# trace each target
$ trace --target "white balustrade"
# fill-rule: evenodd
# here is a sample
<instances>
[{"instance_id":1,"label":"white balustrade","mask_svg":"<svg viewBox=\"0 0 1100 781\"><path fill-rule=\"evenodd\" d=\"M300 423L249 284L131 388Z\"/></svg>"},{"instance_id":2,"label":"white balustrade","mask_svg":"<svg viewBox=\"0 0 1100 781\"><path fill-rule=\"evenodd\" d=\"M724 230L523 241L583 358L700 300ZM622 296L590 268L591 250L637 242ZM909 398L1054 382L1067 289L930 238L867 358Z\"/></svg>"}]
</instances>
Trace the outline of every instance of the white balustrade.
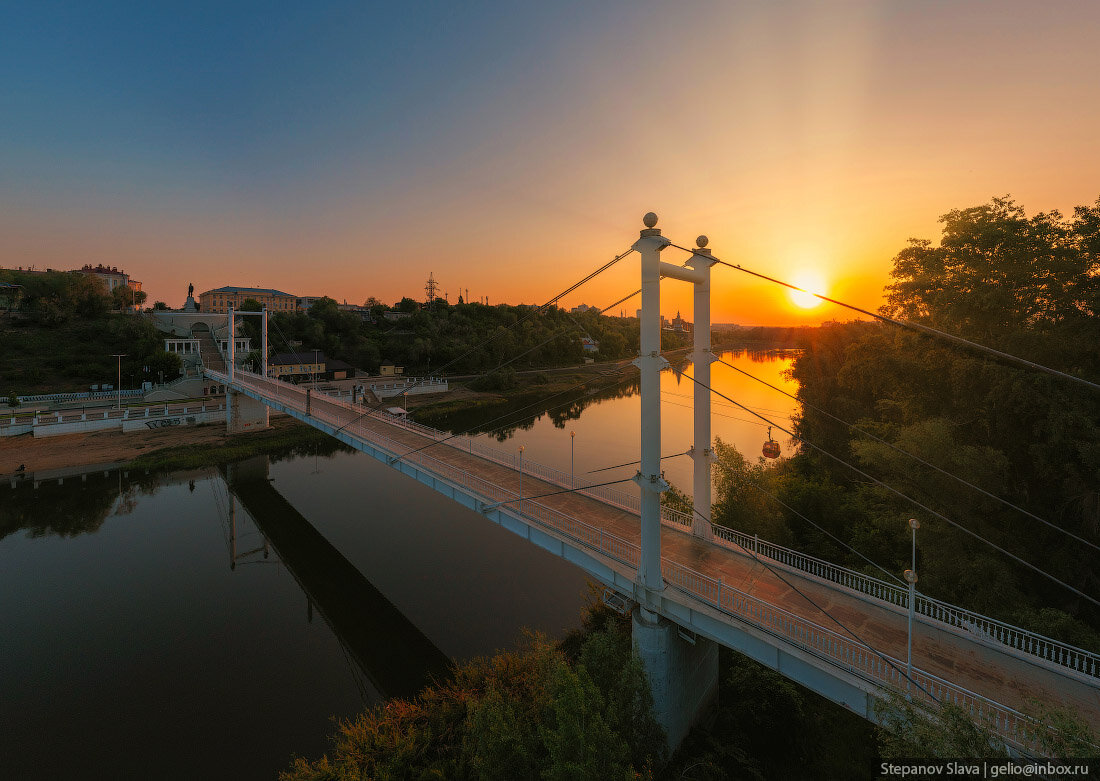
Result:
<instances>
[{"instance_id":1,"label":"white balustrade","mask_svg":"<svg viewBox=\"0 0 1100 781\"><path fill-rule=\"evenodd\" d=\"M1100 655L1004 623L918 594L914 612L928 619L961 630L981 642L995 644L1094 677L1100 677ZM723 526L713 525L716 544L765 558L794 570L843 587L869 598L908 609L907 589ZM351 412L358 418L357 435L372 442L383 440L390 451L399 456L411 448L364 426L365 418L423 436L506 467L515 469L514 454L462 435L457 436L387 413L364 409L341 399L324 398L324 404L340 414L327 418L336 427L345 426L354 419L344 420L342 413ZM601 551L613 559L636 566L638 552L636 546L574 519L567 519L531 500L523 501L523 512ZM464 472L418 451L408 459L497 501L503 501L497 495L516 496ZM284 402L293 401L295 407L304 412L305 392L296 386L244 372L237 372L237 383ZM621 509L639 513L639 497L607 487L577 489L581 493ZM733 593L729 586L721 586L701 573L692 573L690 577L699 579L673 583L696 596ZM523 472L567 489L572 484L569 474L524 458ZM691 516L663 506L661 519L670 525L691 528ZM811 626L817 633L831 631L797 618L804 630ZM666 573L684 570L681 565L666 561ZM707 600L725 611L727 606L716 598ZM314 415L321 399L313 397ZM217 379L226 381L215 372L207 371ZM946 681L934 684L950 686Z\"/></svg>"}]
</instances>

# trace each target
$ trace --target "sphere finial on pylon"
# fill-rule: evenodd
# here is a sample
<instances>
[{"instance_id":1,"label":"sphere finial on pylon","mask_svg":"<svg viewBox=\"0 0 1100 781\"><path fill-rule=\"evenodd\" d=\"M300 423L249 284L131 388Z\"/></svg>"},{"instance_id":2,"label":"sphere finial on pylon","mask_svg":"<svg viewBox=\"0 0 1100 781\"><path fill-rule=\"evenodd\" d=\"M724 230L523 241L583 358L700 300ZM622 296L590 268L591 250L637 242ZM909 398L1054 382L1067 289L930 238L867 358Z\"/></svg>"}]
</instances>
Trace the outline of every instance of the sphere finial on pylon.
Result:
<instances>
[{"instance_id":1,"label":"sphere finial on pylon","mask_svg":"<svg viewBox=\"0 0 1100 781\"><path fill-rule=\"evenodd\" d=\"M696 240L697 247L701 249L706 247L709 242L708 236L704 235L699 235Z\"/></svg>"},{"instance_id":2,"label":"sphere finial on pylon","mask_svg":"<svg viewBox=\"0 0 1100 781\"><path fill-rule=\"evenodd\" d=\"M657 215L653 212L647 212L643 218L643 222L646 227L651 229L654 228L657 223L658 219Z\"/></svg>"}]
</instances>

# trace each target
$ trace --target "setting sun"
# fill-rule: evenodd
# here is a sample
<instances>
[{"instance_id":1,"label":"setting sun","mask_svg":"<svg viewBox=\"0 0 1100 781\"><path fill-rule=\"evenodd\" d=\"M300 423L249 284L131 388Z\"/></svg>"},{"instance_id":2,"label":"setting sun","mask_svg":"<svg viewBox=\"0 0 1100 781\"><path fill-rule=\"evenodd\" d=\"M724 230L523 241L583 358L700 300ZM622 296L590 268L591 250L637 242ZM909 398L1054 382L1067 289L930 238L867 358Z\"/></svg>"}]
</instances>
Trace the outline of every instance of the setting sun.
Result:
<instances>
[{"instance_id":1,"label":"setting sun","mask_svg":"<svg viewBox=\"0 0 1100 781\"><path fill-rule=\"evenodd\" d=\"M807 292L790 290L789 295L792 302L801 308L810 309L820 305L822 301L813 293L825 295L826 287L823 277L816 271L799 271L793 276L792 283Z\"/></svg>"}]
</instances>

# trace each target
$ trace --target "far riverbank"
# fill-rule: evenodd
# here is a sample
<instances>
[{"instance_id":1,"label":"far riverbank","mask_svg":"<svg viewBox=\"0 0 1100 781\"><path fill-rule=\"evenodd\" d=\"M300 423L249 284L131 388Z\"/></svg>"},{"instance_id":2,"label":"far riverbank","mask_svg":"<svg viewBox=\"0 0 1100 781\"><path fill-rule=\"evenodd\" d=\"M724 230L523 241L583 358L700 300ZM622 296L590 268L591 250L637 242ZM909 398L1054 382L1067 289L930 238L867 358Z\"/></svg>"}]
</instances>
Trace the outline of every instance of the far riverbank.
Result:
<instances>
[{"instance_id":1,"label":"far riverbank","mask_svg":"<svg viewBox=\"0 0 1100 781\"><path fill-rule=\"evenodd\" d=\"M26 435L0 440L0 478L14 476L21 464L27 473L63 468L112 463L125 463L135 469L190 468L227 462L272 449L307 445L328 440L327 436L288 416L271 415L271 428L265 431L227 436L224 423L125 433L114 430L35 439Z\"/></svg>"}]
</instances>

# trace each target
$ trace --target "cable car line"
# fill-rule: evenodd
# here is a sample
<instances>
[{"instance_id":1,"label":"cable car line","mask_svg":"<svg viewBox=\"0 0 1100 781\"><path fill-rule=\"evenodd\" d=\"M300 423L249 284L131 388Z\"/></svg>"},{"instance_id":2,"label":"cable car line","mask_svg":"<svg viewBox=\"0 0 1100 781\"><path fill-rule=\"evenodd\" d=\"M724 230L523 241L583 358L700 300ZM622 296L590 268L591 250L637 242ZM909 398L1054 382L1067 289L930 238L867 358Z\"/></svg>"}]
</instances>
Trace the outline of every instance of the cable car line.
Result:
<instances>
[{"instance_id":1,"label":"cable car line","mask_svg":"<svg viewBox=\"0 0 1100 781\"><path fill-rule=\"evenodd\" d=\"M980 487L955 474L936 465L896 445L805 401L800 401L803 405L820 413L908 457L1006 506L1055 530L1063 533L1075 540L1099 552L1100 546L1074 533ZM799 402L796 396L716 357L717 361L754 380Z\"/></svg>"},{"instance_id":2,"label":"cable car line","mask_svg":"<svg viewBox=\"0 0 1100 781\"><path fill-rule=\"evenodd\" d=\"M741 407L751 414L762 419L790 436L794 439L811 447L831 459L843 465L908 502L1000 552L1018 563L1095 605L1100 608L1100 601L991 541L884 482L815 444L774 423L763 416L747 408L713 388L705 385L689 375L683 375L699 386L706 387L713 393Z\"/></svg>"}]
</instances>

